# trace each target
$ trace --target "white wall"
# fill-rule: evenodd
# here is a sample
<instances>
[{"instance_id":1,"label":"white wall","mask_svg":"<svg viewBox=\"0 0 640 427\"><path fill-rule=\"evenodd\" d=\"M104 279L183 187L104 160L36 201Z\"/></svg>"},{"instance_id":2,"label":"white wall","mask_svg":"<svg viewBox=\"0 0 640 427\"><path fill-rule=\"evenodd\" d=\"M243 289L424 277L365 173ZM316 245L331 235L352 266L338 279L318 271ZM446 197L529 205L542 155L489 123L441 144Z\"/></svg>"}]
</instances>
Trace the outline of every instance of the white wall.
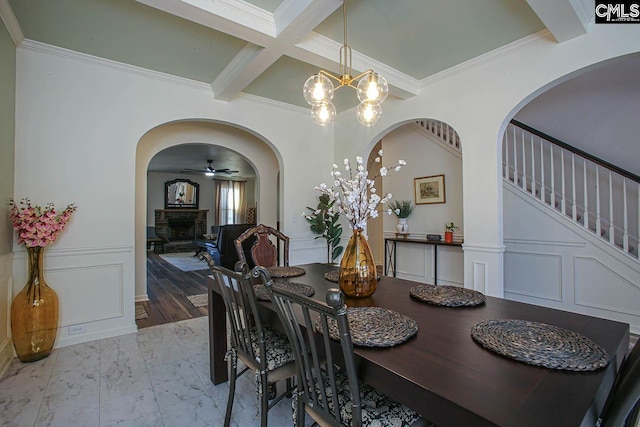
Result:
<instances>
[{"instance_id":1,"label":"white wall","mask_svg":"<svg viewBox=\"0 0 640 427\"><path fill-rule=\"evenodd\" d=\"M453 222L461 227L456 232L456 236L462 238L464 234L462 183L462 163L459 153L436 142L414 124L410 123L392 131L382 139L383 159L384 165L395 165L400 158L408 163L397 172L390 172L383 180L383 193L389 192L393 195L392 200L411 200L415 202L414 189L414 178L444 174L446 203L417 205L408 219L410 238L426 239L426 234L444 234L444 223ZM423 245L412 243L396 243L396 277L434 284L433 245ZM463 253L461 248L441 247L438 250L438 284L463 285ZM384 214L383 219L384 236L395 237L397 216ZM376 236L369 236L370 241Z\"/></svg>"},{"instance_id":2,"label":"white wall","mask_svg":"<svg viewBox=\"0 0 640 427\"><path fill-rule=\"evenodd\" d=\"M226 123L250 133L263 142L279 166L274 170L256 169L265 187L259 190L262 203L269 208L257 212L270 222L275 222L277 211L283 212L282 227L296 245L305 249L302 254L292 253L291 261L324 258L322 247L314 247L313 236L298 216L305 208L304 194L314 194L313 187L324 172L323 166L332 163L333 129L318 130L309 118L307 110L286 108L244 97L232 102L215 101L209 87L27 41L17 51L15 195L29 195L34 202L53 201L58 207L74 201L79 207L64 233L47 251L45 266L48 281L61 298L61 324L56 345L60 346L135 331L134 302L137 287L146 288L144 252L146 247L146 170L151 156L164 147L156 146L137 157L137 148L144 135L168 122L181 125L180 120ZM24 248L15 245L14 291L25 281L26 267ZM68 336L67 326L86 323L86 334ZM301 150L309 157L299 158ZM36 174L32 165L38 165Z\"/></svg>"},{"instance_id":3,"label":"white wall","mask_svg":"<svg viewBox=\"0 0 640 427\"><path fill-rule=\"evenodd\" d=\"M577 225L569 222L563 216L505 181L504 201L505 227L505 297L511 299L630 323L632 332L640 333L640 265L635 259L622 255L608 244Z\"/></svg>"},{"instance_id":4,"label":"white wall","mask_svg":"<svg viewBox=\"0 0 640 427\"><path fill-rule=\"evenodd\" d=\"M80 208L59 240L49 248L45 267L50 284L61 295L61 327L58 346L135 331L134 308L136 281L145 281L146 168L156 146L137 156L137 147L144 134L163 124L188 120L211 121L228 124L249 131L271 148L281 171L271 188L279 187L279 197L259 189L260 203L277 206L284 232L291 237L291 263L325 260L323 242L315 241L300 213L318 197L312 187L327 179L331 163L360 155L366 158L373 144L396 127L417 118L432 118L451 124L461 137L463 152L464 285L497 296L503 295L503 236L502 181L500 171L500 146L505 123L522 105L555 80L602 60L640 50L640 27L629 25L596 26L589 34L558 45L549 36L534 39L496 55L460 67L424 82L419 96L405 101L387 99L382 120L371 129L358 125L352 110L340 115L335 125L321 129L313 124L306 109L286 108L244 96L227 103L214 100L208 85L200 85L34 43L23 43L17 52L15 195L29 195L34 202L51 201L61 206L74 201ZM24 283L25 261L23 249L16 246L13 284ZM87 333L69 337L65 326L78 323L87 323Z\"/></svg>"},{"instance_id":5,"label":"white wall","mask_svg":"<svg viewBox=\"0 0 640 427\"><path fill-rule=\"evenodd\" d=\"M336 126L336 160L357 155L365 156L376 141L401 124L418 118L430 118L442 121L452 126L460 135L463 153L464 276L465 287L473 288L493 296L502 296L504 291L502 182L500 166L502 134L507 122L519 108L545 89L582 68L610 58L640 50L640 27L628 25L598 25L585 35L558 45L547 33L529 38L483 58L471 61L425 81L419 96L404 101L388 98L383 105L383 116L376 126L364 128L357 123L352 112L339 116Z\"/></svg>"}]
</instances>

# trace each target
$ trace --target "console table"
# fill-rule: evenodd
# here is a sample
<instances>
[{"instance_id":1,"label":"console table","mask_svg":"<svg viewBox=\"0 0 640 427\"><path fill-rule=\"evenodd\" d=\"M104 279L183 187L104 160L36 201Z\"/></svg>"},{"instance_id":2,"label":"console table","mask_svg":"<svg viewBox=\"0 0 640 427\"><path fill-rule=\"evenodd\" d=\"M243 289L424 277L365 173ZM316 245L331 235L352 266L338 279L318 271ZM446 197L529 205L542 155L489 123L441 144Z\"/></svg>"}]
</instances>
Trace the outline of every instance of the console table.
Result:
<instances>
[{"instance_id":1,"label":"console table","mask_svg":"<svg viewBox=\"0 0 640 427\"><path fill-rule=\"evenodd\" d=\"M434 284L437 285L437 252L438 246L443 246L462 247L462 241L454 241L451 243L447 243L443 241L433 241L425 239L409 238L387 237L385 239L385 252L384 256L385 272L386 276L390 270L394 278L396 275L397 247L397 242L430 245L434 246L433 254L434 274Z\"/></svg>"}]
</instances>

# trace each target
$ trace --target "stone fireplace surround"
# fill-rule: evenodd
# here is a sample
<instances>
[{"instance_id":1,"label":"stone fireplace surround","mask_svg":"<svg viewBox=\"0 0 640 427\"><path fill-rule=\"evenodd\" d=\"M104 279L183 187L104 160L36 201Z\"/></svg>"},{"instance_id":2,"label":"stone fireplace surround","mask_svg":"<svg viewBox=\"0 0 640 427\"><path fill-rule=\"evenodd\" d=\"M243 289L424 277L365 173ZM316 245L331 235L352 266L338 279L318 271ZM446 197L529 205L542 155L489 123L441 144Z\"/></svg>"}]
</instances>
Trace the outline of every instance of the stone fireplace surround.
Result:
<instances>
[{"instance_id":1,"label":"stone fireplace surround","mask_svg":"<svg viewBox=\"0 0 640 427\"><path fill-rule=\"evenodd\" d=\"M190 209L155 209L155 231L158 236L171 242L165 245L167 251L186 251L193 250L195 247L192 242L193 238L201 238L203 234L207 233L207 214L208 210ZM191 238L181 237L177 238L171 235L170 222L174 222L180 224L194 223L194 236Z\"/></svg>"}]
</instances>

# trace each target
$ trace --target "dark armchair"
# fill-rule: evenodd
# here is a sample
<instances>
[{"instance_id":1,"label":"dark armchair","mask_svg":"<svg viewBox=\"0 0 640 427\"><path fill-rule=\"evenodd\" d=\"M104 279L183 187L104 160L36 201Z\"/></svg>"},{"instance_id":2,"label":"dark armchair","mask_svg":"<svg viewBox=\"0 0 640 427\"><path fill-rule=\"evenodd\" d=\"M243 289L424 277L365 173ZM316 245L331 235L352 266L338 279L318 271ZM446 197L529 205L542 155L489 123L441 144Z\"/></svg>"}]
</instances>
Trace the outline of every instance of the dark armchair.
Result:
<instances>
[{"instance_id":1,"label":"dark armchair","mask_svg":"<svg viewBox=\"0 0 640 427\"><path fill-rule=\"evenodd\" d=\"M211 226L211 230L212 234L217 234L216 246L220 256L220 265L223 267L233 271L235 264L239 259L234 244L234 240L247 230L254 226L251 224L229 224L225 225L215 225ZM254 239L250 239L244 242L243 246L246 258L250 267L252 267L250 252Z\"/></svg>"}]
</instances>

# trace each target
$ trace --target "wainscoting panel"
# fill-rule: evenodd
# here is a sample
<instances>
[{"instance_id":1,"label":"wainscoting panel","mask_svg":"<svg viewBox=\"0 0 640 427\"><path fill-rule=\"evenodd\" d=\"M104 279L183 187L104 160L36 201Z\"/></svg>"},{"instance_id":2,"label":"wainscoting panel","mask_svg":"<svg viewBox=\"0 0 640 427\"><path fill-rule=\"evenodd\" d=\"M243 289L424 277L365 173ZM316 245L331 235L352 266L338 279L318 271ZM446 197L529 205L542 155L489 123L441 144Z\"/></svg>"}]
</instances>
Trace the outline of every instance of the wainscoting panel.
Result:
<instances>
[{"instance_id":1,"label":"wainscoting panel","mask_svg":"<svg viewBox=\"0 0 640 427\"><path fill-rule=\"evenodd\" d=\"M562 257L558 255L543 254L531 252L520 252L510 251L505 254L505 294L509 293L562 302Z\"/></svg>"},{"instance_id":2,"label":"wainscoting panel","mask_svg":"<svg viewBox=\"0 0 640 427\"><path fill-rule=\"evenodd\" d=\"M640 315L640 289L638 285L631 282L596 259L587 257L574 257L574 263L575 277L574 282L575 304L583 306L602 309L636 316Z\"/></svg>"},{"instance_id":3,"label":"wainscoting panel","mask_svg":"<svg viewBox=\"0 0 640 427\"><path fill-rule=\"evenodd\" d=\"M122 264L106 264L75 268L62 268L47 270L45 278L50 286L55 289L59 297L61 311L60 326L64 327L94 321L110 319L123 316L123 289ZM71 301L82 302L81 304L67 304Z\"/></svg>"},{"instance_id":4,"label":"wainscoting panel","mask_svg":"<svg viewBox=\"0 0 640 427\"><path fill-rule=\"evenodd\" d=\"M58 293L60 308L59 327L55 347L62 347L83 342L135 332L137 328L134 317L134 268L132 246L115 246L100 248L80 248L62 249L48 248L45 253L44 267L47 283ZM18 292L26 284L27 266L26 251L15 252L13 264L13 291Z\"/></svg>"}]
</instances>

